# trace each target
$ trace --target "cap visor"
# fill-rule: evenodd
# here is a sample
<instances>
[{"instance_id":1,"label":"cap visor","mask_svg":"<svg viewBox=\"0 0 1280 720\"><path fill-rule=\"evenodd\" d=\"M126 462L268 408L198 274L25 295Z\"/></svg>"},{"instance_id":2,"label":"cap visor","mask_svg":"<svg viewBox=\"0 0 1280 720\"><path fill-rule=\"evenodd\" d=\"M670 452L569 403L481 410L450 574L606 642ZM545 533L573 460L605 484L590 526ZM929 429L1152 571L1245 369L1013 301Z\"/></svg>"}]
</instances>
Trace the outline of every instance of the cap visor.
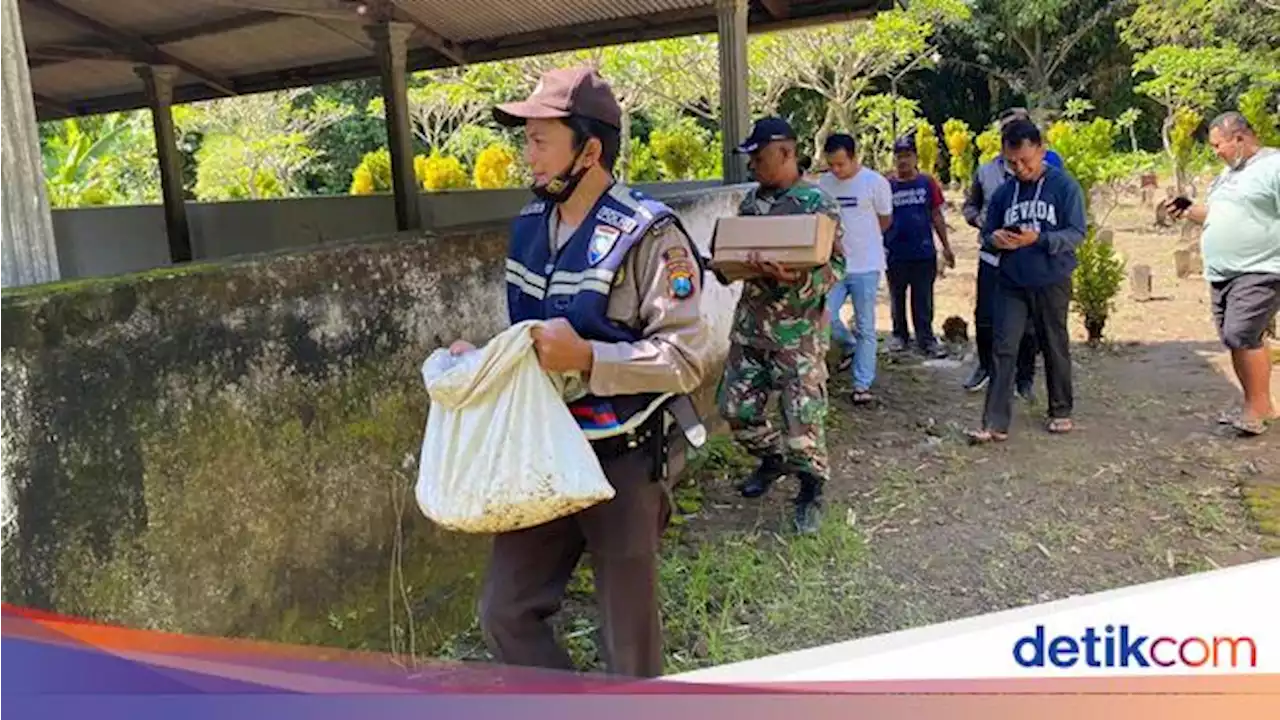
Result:
<instances>
[{"instance_id":1,"label":"cap visor","mask_svg":"<svg viewBox=\"0 0 1280 720\"><path fill-rule=\"evenodd\" d=\"M735 152L738 154L749 154L754 152L759 149L761 143L755 142L749 142L740 145L735 148Z\"/></svg>"},{"instance_id":2,"label":"cap visor","mask_svg":"<svg viewBox=\"0 0 1280 720\"><path fill-rule=\"evenodd\" d=\"M541 119L564 118L571 116L569 112L537 103L526 101L520 101L497 106L493 112L493 116L499 124L509 127L516 127L524 124L527 119Z\"/></svg>"}]
</instances>

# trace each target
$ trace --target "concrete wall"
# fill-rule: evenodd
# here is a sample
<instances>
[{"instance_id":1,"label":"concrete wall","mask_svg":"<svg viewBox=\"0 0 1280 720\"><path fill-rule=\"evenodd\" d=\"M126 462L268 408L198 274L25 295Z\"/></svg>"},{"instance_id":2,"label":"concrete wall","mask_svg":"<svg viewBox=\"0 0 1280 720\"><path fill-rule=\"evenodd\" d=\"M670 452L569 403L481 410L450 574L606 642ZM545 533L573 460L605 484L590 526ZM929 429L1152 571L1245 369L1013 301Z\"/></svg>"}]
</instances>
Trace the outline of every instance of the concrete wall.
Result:
<instances>
[{"instance_id":1,"label":"concrete wall","mask_svg":"<svg viewBox=\"0 0 1280 720\"><path fill-rule=\"evenodd\" d=\"M4 481L3 597L10 602L139 627L386 650L390 633L407 627L403 602L388 610L391 588L409 598L420 651L470 625L484 548L482 539L441 532L421 516L411 494L428 403L418 370L429 351L460 336L479 344L506 325L504 286L505 227L421 236L397 235L111 278L80 280L4 292L0 359L5 401L0 419ZM721 190L672 200L705 250L714 218L733 212L741 191ZM722 359L736 292L710 278L703 306Z\"/></svg>"},{"instance_id":2,"label":"concrete wall","mask_svg":"<svg viewBox=\"0 0 1280 720\"><path fill-rule=\"evenodd\" d=\"M336 241L395 232L394 206L390 195L320 197L217 203L187 203L194 256L198 259L217 259L247 254L306 247ZM62 278L82 278L137 272L170 264L163 212L158 205L55 210L53 220ZM420 195L424 217L434 217L434 228L445 229L482 224L513 216L531 197L526 189L452 191ZM715 182L684 182L635 186L659 198L714 186Z\"/></svg>"}]
</instances>

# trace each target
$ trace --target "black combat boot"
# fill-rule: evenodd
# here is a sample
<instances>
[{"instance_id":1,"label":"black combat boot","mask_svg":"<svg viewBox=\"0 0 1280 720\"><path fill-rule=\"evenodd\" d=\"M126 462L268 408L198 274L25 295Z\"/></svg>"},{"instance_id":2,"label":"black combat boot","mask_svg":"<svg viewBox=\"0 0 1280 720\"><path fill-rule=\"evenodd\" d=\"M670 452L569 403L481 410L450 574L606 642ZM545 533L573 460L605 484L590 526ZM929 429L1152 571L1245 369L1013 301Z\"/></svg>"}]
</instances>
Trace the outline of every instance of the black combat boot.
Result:
<instances>
[{"instance_id":1,"label":"black combat boot","mask_svg":"<svg viewBox=\"0 0 1280 720\"><path fill-rule=\"evenodd\" d=\"M795 529L798 534L816 534L819 529L821 518L823 480L808 473L799 475L800 489L795 501Z\"/></svg>"},{"instance_id":2,"label":"black combat boot","mask_svg":"<svg viewBox=\"0 0 1280 720\"><path fill-rule=\"evenodd\" d=\"M783 457L779 455L771 455L763 458L759 466L739 487L742 496L746 498L753 498L760 497L768 491L772 484L783 477L786 473L785 463Z\"/></svg>"}]
</instances>

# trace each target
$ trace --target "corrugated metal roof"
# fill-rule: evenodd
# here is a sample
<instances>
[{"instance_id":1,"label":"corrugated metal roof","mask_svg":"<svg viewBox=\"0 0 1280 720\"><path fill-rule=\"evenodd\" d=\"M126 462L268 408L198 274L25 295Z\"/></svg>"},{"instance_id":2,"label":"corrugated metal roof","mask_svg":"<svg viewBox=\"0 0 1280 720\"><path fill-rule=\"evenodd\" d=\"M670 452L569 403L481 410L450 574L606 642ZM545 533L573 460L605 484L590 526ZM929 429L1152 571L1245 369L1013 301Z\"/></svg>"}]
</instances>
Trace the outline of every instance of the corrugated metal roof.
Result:
<instances>
[{"instance_id":1,"label":"corrugated metal roof","mask_svg":"<svg viewBox=\"0 0 1280 720\"><path fill-rule=\"evenodd\" d=\"M341 23L304 17L287 17L273 23L243 28L230 33L195 38L166 46L166 50L186 60L229 76L339 60L353 56L371 54L372 45L360 26L353 23ZM333 28L343 28L341 33ZM354 38L361 38L358 44Z\"/></svg>"},{"instance_id":2,"label":"corrugated metal roof","mask_svg":"<svg viewBox=\"0 0 1280 720\"><path fill-rule=\"evenodd\" d=\"M184 69L174 93L177 103L225 96L220 87L244 94L377 75L377 64L363 27L369 16L358 12L359 0L18 0L40 118L146 107L142 84L133 71L134 63L176 64ZM415 70L454 65L459 54L468 63L565 50L716 31L715 0L395 0L396 20L419 26L410 39L409 67ZM865 15L892 4L892 0L790 0L788 19L776 18L757 0L750 0L749 24L754 32L797 22L825 21L836 15Z\"/></svg>"},{"instance_id":3,"label":"corrugated metal roof","mask_svg":"<svg viewBox=\"0 0 1280 720\"><path fill-rule=\"evenodd\" d=\"M460 42L490 38L628 17L638 17L677 10L714 7L714 0L635 0L603 3L595 0L521 0L513 2L489 2L467 3L467 12L458 12L458 0L403 0L400 4L406 11L420 18L442 35Z\"/></svg>"}]
</instances>

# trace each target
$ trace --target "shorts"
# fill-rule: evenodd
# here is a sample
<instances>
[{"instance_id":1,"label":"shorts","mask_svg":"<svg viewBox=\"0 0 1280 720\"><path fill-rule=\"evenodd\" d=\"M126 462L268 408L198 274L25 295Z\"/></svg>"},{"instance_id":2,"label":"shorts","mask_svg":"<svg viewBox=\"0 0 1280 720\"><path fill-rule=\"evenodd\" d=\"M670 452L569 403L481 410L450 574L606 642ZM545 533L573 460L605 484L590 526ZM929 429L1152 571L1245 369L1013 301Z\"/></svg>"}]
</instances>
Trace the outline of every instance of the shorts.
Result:
<instances>
[{"instance_id":1,"label":"shorts","mask_svg":"<svg viewBox=\"0 0 1280 720\"><path fill-rule=\"evenodd\" d=\"M1263 338L1280 308L1280 273L1246 273L1227 280L1210 283L1214 320L1221 340L1229 348L1235 350L1257 349L1262 347Z\"/></svg>"}]
</instances>

